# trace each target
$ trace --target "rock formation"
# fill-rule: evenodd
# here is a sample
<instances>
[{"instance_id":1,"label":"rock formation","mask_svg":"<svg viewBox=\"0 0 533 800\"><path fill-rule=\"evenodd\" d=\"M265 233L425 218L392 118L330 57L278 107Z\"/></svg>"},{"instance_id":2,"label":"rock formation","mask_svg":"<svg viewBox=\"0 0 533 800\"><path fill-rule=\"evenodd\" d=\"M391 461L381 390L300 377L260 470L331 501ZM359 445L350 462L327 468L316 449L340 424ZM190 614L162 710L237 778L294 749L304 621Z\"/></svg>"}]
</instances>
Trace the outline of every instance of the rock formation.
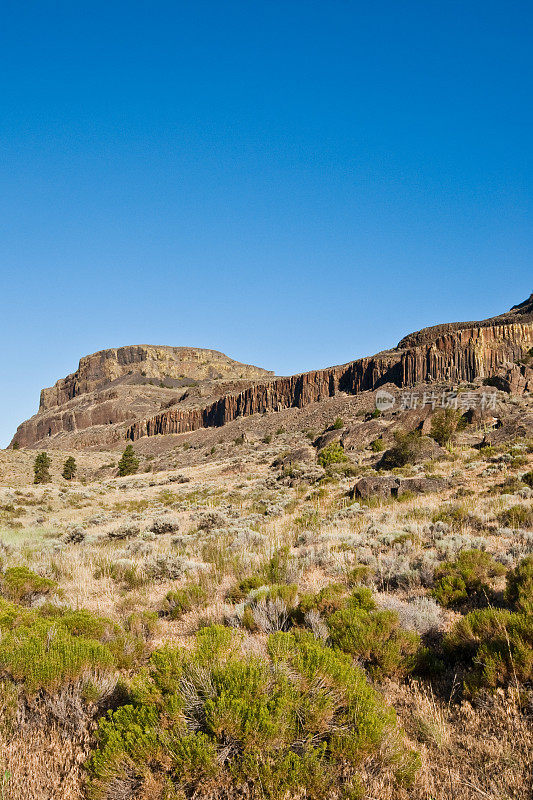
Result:
<instances>
[{"instance_id":1,"label":"rock formation","mask_svg":"<svg viewBox=\"0 0 533 800\"><path fill-rule=\"evenodd\" d=\"M194 409L171 408L151 418L138 421L128 428L127 436L132 440L145 436L191 431L201 427L220 426L240 416L308 405L341 392L352 394L374 389L387 383L407 387L426 382L446 382L453 384L489 378L497 373L509 362L515 362L529 352L533 345L533 294L527 301L506 314L482 322L454 323L428 328L405 337L395 349L343 365L284 378L276 378L266 383L253 385L239 393L224 396L207 407Z\"/></svg>"},{"instance_id":2,"label":"rock formation","mask_svg":"<svg viewBox=\"0 0 533 800\"><path fill-rule=\"evenodd\" d=\"M44 446L55 437L55 446L90 446L109 444L126 438L137 441L140 437L187 432L204 427L221 426L238 417L304 406L341 393L354 394L386 384L407 387L422 383L446 383L450 385L500 379L511 390L523 391L531 389L531 369L524 364L533 345L533 298L528 299L504 314L484 321L438 325L406 336L396 348L342 365L292 376L276 378L264 370L238 363L215 351L181 348L142 346L103 351L82 359L76 372L42 392L39 412L19 427L14 438L21 446ZM66 436L70 431L79 434L74 442ZM160 386L152 386L154 378Z\"/></svg>"}]
</instances>

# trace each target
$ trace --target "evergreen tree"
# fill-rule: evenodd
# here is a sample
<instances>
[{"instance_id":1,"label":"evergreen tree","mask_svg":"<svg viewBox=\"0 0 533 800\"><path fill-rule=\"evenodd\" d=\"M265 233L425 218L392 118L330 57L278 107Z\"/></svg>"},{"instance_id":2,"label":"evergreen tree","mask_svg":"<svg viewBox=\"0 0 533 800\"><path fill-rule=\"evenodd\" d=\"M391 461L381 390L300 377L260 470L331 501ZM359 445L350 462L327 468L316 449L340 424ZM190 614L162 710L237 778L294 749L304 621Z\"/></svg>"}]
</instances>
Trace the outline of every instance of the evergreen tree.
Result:
<instances>
[{"instance_id":1,"label":"evergreen tree","mask_svg":"<svg viewBox=\"0 0 533 800\"><path fill-rule=\"evenodd\" d=\"M62 475L64 479L69 480L74 479L77 469L75 458L71 456L67 458L64 464Z\"/></svg>"},{"instance_id":2,"label":"evergreen tree","mask_svg":"<svg viewBox=\"0 0 533 800\"><path fill-rule=\"evenodd\" d=\"M51 476L49 470L51 462L46 452L41 452L36 457L34 464L34 483L37 484L46 483L51 481Z\"/></svg>"},{"instance_id":3,"label":"evergreen tree","mask_svg":"<svg viewBox=\"0 0 533 800\"><path fill-rule=\"evenodd\" d=\"M128 444L118 464L118 468L119 476L125 476L135 474L139 467L139 461L136 456L132 445Z\"/></svg>"}]
</instances>

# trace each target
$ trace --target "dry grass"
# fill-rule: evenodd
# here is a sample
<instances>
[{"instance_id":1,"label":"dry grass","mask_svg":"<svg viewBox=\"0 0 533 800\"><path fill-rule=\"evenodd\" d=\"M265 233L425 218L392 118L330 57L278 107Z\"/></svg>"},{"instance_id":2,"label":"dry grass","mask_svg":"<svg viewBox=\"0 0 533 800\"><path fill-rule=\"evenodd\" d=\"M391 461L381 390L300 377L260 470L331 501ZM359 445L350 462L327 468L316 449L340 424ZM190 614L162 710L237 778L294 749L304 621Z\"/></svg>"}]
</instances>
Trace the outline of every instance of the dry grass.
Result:
<instances>
[{"instance_id":1,"label":"dry grass","mask_svg":"<svg viewBox=\"0 0 533 800\"><path fill-rule=\"evenodd\" d=\"M272 443L262 444L263 426L280 425L277 420L250 419L245 424L251 440L237 449L232 443L241 422L230 427L219 445L220 431L199 431L191 441L199 447L173 452L179 468L118 479L110 477L66 485L56 474L66 454L52 453L54 481L45 488L31 485L32 452L0 453L0 506L6 507L0 532L0 553L4 567L23 563L58 582L62 593L57 601L125 621L132 612L161 611L166 593L210 571L215 586L204 606L192 609L178 619L162 618L150 645L169 643L189 646L193 634L206 622L221 622L235 613L235 606L227 601L227 593L241 577L252 574L282 546L289 545L294 576L300 591L315 592L334 581L346 582L354 563L369 565L373 592L386 592L384 604L402 610L407 602L427 597L434 565L464 549L480 545L508 566L533 549L533 531L502 530L496 516L512 505L532 507L529 496L489 494L490 487L518 473L505 461L494 465L466 442L454 450L450 459L427 467L450 480L449 488L437 494L351 506L348 494L355 479L337 476L321 485L292 484L270 465L274 458L290 448L309 444L296 409L288 411L283 423L288 432L273 437ZM402 685L388 683L383 692L396 709L411 741L421 751L422 765L415 787L403 789L368 770L368 800L526 800L531 794L533 743L531 717L513 688L476 701L476 705L460 700L460 692L416 682ZM0 733L0 800L83 800L83 765L90 748L89 726L74 737L49 716L36 719L26 714L15 734ZM116 458L116 453L75 454L88 476ZM431 523L440 512L458 504L466 506L469 514L448 527ZM154 518L169 516L178 523L179 531L155 536L149 530ZM255 653L265 649L265 635L244 633L243 647ZM111 569L117 562L130 564L139 580L130 584ZM121 525L137 526L141 533L118 541L108 536ZM306 411L305 427L323 430L325 421L311 410ZM375 455L363 450L352 458L365 472ZM74 525L86 536L79 544L65 544L65 538ZM454 612L444 611L437 627L444 630L453 622ZM154 576L154 564L166 564L176 572ZM148 453L164 446L163 440L139 444ZM532 468L533 456L528 452L518 474ZM205 518L211 512L221 515L218 523ZM182 485L175 480L178 472L190 480ZM214 443L218 449L212 458L208 454ZM340 403L330 405L337 417Z\"/></svg>"}]
</instances>

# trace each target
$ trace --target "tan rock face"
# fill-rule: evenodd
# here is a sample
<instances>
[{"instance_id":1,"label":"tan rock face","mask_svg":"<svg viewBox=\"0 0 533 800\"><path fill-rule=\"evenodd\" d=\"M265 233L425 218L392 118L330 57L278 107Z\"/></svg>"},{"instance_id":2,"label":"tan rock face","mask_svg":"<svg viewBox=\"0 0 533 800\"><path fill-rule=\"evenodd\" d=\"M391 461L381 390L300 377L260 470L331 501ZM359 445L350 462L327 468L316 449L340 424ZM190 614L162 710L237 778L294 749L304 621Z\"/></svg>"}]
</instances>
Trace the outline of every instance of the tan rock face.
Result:
<instances>
[{"instance_id":1,"label":"tan rock face","mask_svg":"<svg viewBox=\"0 0 533 800\"><path fill-rule=\"evenodd\" d=\"M236 362L216 351L143 345L103 351L83 358L77 371L41 393L41 404L38 414L20 426L14 438L21 446L45 445L71 447L107 445L126 438L133 440L146 436L187 432L204 427L220 426L241 416L303 407L340 393L355 394L390 383L402 388L425 382L478 382L493 376L525 357L533 346L533 296L504 315L480 322L440 325L406 336L396 348L343 365L287 377L275 378L265 370ZM197 386L186 388L190 380L199 382ZM531 382L527 378L522 390L527 390Z\"/></svg>"},{"instance_id":2,"label":"tan rock face","mask_svg":"<svg viewBox=\"0 0 533 800\"><path fill-rule=\"evenodd\" d=\"M139 345L101 351L82 358L76 372L60 380L52 387L41 390L40 410L45 410L62 405L77 396L98 390L128 375L139 374L143 377L160 381L189 379L195 381L227 379L261 379L273 374L267 370L237 362L217 351L197 348Z\"/></svg>"}]
</instances>

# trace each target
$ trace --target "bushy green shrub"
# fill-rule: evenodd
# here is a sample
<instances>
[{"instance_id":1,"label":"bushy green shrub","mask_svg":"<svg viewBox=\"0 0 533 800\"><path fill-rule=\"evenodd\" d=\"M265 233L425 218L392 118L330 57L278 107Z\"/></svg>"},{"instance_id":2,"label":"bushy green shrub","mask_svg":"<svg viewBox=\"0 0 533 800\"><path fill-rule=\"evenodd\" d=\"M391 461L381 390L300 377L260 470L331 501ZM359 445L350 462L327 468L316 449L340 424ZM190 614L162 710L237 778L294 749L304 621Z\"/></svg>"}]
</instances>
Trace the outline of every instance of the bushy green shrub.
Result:
<instances>
[{"instance_id":1,"label":"bushy green shrub","mask_svg":"<svg viewBox=\"0 0 533 800\"><path fill-rule=\"evenodd\" d=\"M475 526L475 521L471 515L469 510L464 503L453 503L442 506L432 515L432 523L443 522L449 525L455 530L459 530L473 522Z\"/></svg>"},{"instance_id":2,"label":"bushy green shrub","mask_svg":"<svg viewBox=\"0 0 533 800\"><path fill-rule=\"evenodd\" d=\"M353 563L346 575L346 580L349 587L354 587L362 584L366 584L370 582L372 577L372 568L365 564Z\"/></svg>"},{"instance_id":3,"label":"bushy green shrub","mask_svg":"<svg viewBox=\"0 0 533 800\"><path fill-rule=\"evenodd\" d=\"M297 611L300 619L309 611L316 611L325 616L329 616L346 605L347 599L347 595L346 588L341 584L335 583L327 586L316 593L305 593L300 598Z\"/></svg>"},{"instance_id":4,"label":"bushy green shrub","mask_svg":"<svg viewBox=\"0 0 533 800\"><path fill-rule=\"evenodd\" d=\"M337 782L341 791L355 784L365 760L371 759L374 771L379 763L404 782L412 779L418 765L418 756L405 746L393 712L367 681L363 671L352 666L351 659L318 643L312 636L280 633L268 637L268 658L241 654L239 639L228 630L215 625L199 632L194 650L166 648L154 652L147 673L138 677L132 688L129 703L109 713L99 726L96 751L89 763L91 800L101 800L128 790L160 787L160 797L210 797L214 779L230 796L242 794L251 800L305 797L314 800L327 796L332 781Z\"/></svg>"},{"instance_id":5,"label":"bushy green shrub","mask_svg":"<svg viewBox=\"0 0 533 800\"><path fill-rule=\"evenodd\" d=\"M379 463L379 467L383 469L391 469L405 466L416 462L421 452L423 444L420 432L416 431L408 432L395 431L394 435L395 443L392 448L386 451Z\"/></svg>"},{"instance_id":6,"label":"bushy green shrub","mask_svg":"<svg viewBox=\"0 0 533 800\"><path fill-rule=\"evenodd\" d=\"M337 417L334 421L331 427L331 430L338 430L343 428L344 426L344 422L342 418L341 417Z\"/></svg>"},{"instance_id":7,"label":"bushy green shrub","mask_svg":"<svg viewBox=\"0 0 533 800\"><path fill-rule=\"evenodd\" d=\"M416 655L420 645L420 637L415 633L401 629L398 613L386 610L376 610L369 588L361 587L352 594L345 608L335 612L327 621L332 642L343 651L358 659L362 663L372 676L379 679L385 676L402 676L412 671L416 664Z\"/></svg>"},{"instance_id":8,"label":"bushy green shrub","mask_svg":"<svg viewBox=\"0 0 533 800\"><path fill-rule=\"evenodd\" d=\"M466 662L469 668L465 682L465 688L470 693L474 693L484 688L489 689L515 681L523 682L531 680L533 676L533 618L531 614L516 613L501 609L488 608L471 612L457 621L443 642L450 657Z\"/></svg>"},{"instance_id":9,"label":"bushy green shrub","mask_svg":"<svg viewBox=\"0 0 533 800\"><path fill-rule=\"evenodd\" d=\"M325 469L335 464L340 464L344 463L348 460L343 447L339 442L332 442L321 450L318 456L318 462Z\"/></svg>"},{"instance_id":10,"label":"bushy green shrub","mask_svg":"<svg viewBox=\"0 0 533 800\"><path fill-rule=\"evenodd\" d=\"M523 475L521 479L523 483L527 485L528 487L533 488L533 470L531 470Z\"/></svg>"},{"instance_id":11,"label":"bushy green shrub","mask_svg":"<svg viewBox=\"0 0 533 800\"><path fill-rule=\"evenodd\" d=\"M515 610L531 614L533 613L533 555L529 555L523 559L512 569L507 574L506 582L505 599Z\"/></svg>"},{"instance_id":12,"label":"bushy green shrub","mask_svg":"<svg viewBox=\"0 0 533 800\"><path fill-rule=\"evenodd\" d=\"M493 594L490 579L505 574L505 568L500 563L496 562L490 554L477 549L472 549L460 553L454 561L443 562L435 571L435 584L432 593L436 600L445 607L451 607L463 604L469 599L477 604L488 602Z\"/></svg>"},{"instance_id":13,"label":"bushy green shrub","mask_svg":"<svg viewBox=\"0 0 533 800\"><path fill-rule=\"evenodd\" d=\"M516 504L503 511L498 514L497 518L502 526L514 528L533 528L533 509L524 505L520 505Z\"/></svg>"},{"instance_id":14,"label":"bushy green shrub","mask_svg":"<svg viewBox=\"0 0 533 800\"><path fill-rule=\"evenodd\" d=\"M130 668L137 661L143 650L142 642L129 635L116 623L83 610L74 610L46 605L37 610L28 609L0 598L0 668L16 680L22 682L27 693L33 694L40 689L54 690L63 684L83 676L88 672L108 671L120 667Z\"/></svg>"},{"instance_id":15,"label":"bushy green shrub","mask_svg":"<svg viewBox=\"0 0 533 800\"><path fill-rule=\"evenodd\" d=\"M21 626L12 631L5 632L0 643L0 668L8 672L13 679L24 682L25 689L30 695L42 688L52 692L63 684L81 676L88 670L99 670L112 668L114 662L112 654L106 646L94 640L73 636L60 626L55 627L45 620L36 619L30 627Z\"/></svg>"},{"instance_id":16,"label":"bushy green shrub","mask_svg":"<svg viewBox=\"0 0 533 800\"><path fill-rule=\"evenodd\" d=\"M208 595L205 587L198 582L194 583L190 583L181 588L168 592L165 599L164 610L172 619L178 618L183 614L191 610L195 607L203 605L207 599Z\"/></svg>"},{"instance_id":17,"label":"bushy green shrub","mask_svg":"<svg viewBox=\"0 0 533 800\"><path fill-rule=\"evenodd\" d=\"M3 596L16 602L30 603L31 600L40 595L46 595L57 590L57 584L52 580L42 577L25 566L15 566L7 569L0 577L0 590Z\"/></svg>"},{"instance_id":18,"label":"bushy green shrub","mask_svg":"<svg viewBox=\"0 0 533 800\"><path fill-rule=\"evenodd\" d=\"M239 602L247 597L252 590L257 589L266 583L262 575L252 575L240 581L228 591L228 599L232 602Z\"/></svg>"},{"instance_id":19,"label":"bushy green shrub","mask_svg":"<svg viewBox=\"0 0 533 800\"><path fill-rule=\"evenodd\" d=\"M291 557L289 545L285 545L277 550L272 556L261 568L258 573L262 580L262 584L274 584L291 583L293 579L294 567L294 559Z\"/></svg>"},{"instance_id":20,"label":"bushy green shrub","mask_svg":"<svg viewBox=\"0 0 533 800\"><path fill-rule=\"evenodd\" d=\"M125 631L122 625L106 617L102 617L84 609L71 609L67 607L61 607L45 605L38 612L44 619L64 628L73 636L97 640L105 645L111 653L117 668L130 668L135 665L144 653L144 644L141 638Z\"/></svg>"},{"instance_id":21,"label":"bushy green shrub","mask_svg":"<svg viewBox=\"0 0 533 800\"><path fill-rule=\"evenodd\" d=\"M439 445L444 446L450 442L459 428L464 427L462 415L458 410L451 408L447 408L439 411L434 414L431 419L430 435Z\"/></svg>"}]
</instances>

